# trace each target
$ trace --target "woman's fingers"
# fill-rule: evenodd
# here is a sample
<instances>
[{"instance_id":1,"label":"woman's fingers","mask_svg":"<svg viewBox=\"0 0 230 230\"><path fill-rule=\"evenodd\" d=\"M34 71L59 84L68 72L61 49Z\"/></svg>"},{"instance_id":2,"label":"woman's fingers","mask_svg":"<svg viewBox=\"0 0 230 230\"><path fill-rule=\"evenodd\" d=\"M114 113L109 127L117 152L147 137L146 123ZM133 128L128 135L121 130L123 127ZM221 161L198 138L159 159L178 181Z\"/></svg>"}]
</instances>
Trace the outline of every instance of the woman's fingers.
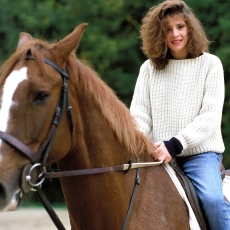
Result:
<instances>
[{"instance_id":1,"label":"woman's fingers","mask_svg":"<svg viewBox=\"0 0 230 230\"><path fill-rule=\"evenodd\" d=\"M165 142L156 142L158 143L154 144L154 149L155 147L153 155L154 160L158 161L162 161L166 164L169 163L169 162L172 158L167 149L164 143Z\"/></svg>"}]
</instances>

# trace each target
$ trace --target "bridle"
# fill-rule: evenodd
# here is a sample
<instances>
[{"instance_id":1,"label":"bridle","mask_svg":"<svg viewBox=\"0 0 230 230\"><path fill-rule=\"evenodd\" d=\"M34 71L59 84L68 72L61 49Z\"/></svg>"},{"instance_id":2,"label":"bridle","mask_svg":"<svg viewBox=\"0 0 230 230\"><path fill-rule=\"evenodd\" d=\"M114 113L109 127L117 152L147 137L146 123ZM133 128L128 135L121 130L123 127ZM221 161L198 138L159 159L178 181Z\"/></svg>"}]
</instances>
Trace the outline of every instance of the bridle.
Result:
<instances>
[{"instance_id":1,"label":"bridle","mask_svg":"<svg viewBox=\"0 0 230 230\"><path fill-rule=\"evenodd\" d=\"M130 169L137 168L135 183L128 210L124 223L121 229L123 230L125 229L129 219L138 185L140 184L140 167L146 167L158 165L163 162L159 162L139 163L138 159L137 160L138 163L134 163L130 160L128 164L119 165L105 168L95 168L78 170L55 172L46 172L45 166L53 143L58 126L64 113L67 109L69 115L71 126L72 137L73 139L74 125L72 106L71 108L68 92L68 80L69 76L66 70L63 70L55 64L47 59L43 59L43 62L49 65L59 72L62 77L63 81L62 89L60 95L59 99L51 126L45 138L36 154L26 145L21 141L13 136L5 132L0 131L0 139L6 142L21 152L25 156L30 160L31 164L25 166L22 172L22 179L21 188L24 193L26 193L32 190L36 192L41 202L50 216L56 226L60 230L66 230L54 211L51 205L40 188L46 177L47 178L53 178L71 176L87 175L105 173L110 172L114 172L123 170L127 173ZM27 56L25 60L34 60L34 56Z\"/></svg>"}]
</instances>

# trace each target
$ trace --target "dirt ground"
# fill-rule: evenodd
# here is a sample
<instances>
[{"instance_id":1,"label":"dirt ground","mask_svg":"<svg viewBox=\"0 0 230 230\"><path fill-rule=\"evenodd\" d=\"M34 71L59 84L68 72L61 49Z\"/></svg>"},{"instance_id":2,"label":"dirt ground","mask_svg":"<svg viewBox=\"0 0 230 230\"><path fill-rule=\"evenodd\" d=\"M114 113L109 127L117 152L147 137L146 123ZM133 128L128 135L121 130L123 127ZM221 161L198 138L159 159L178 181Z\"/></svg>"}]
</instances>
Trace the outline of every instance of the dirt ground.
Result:
<instances>
[{"instance_id":1,"label":"dirt ground","mask_svg":"<svg viewBox=\"0 0 230 230\"><path fill-rule=\"evenodd\" d=\"M16 211L15 211L0 213L0 230L57 230L56 226L54 224L48 214L44 208L22 208ZM66 230L70 230L71 228L70 227L68 214L66 209L54 209L57 215L66 229Z\"/></svg>"}]
</instances>

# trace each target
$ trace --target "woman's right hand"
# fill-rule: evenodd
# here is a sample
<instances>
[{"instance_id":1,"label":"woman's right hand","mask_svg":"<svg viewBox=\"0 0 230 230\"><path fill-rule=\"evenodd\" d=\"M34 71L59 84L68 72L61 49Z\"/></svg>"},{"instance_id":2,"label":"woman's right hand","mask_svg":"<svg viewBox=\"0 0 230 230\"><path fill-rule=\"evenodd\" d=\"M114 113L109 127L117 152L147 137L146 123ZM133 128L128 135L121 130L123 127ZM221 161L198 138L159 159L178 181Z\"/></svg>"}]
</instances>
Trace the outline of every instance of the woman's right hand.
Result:
<instances>
[{"instance_id":1,"label":"woman's right hand","mask_svg":"<svg viewBox=\"0 0 230 230\"><path fill-rule=\"evenodd\" d=\"M172 158L167 149L163 141L162 141L155 143L153 146L154 150L153 155L154 160L157 161L162 161L166 164L169 163Z\"/></svg>"}]
</instances>

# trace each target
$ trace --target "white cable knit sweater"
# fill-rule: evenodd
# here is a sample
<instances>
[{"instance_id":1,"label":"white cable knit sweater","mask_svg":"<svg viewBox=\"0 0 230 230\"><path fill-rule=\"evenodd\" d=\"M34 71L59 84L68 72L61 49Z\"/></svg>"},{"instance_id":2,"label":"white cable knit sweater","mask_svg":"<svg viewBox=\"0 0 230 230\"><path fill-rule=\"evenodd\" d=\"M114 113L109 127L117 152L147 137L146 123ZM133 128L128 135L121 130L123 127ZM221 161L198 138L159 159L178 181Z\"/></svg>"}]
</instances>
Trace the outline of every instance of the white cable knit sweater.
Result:
<instances>
[{"instance_id":1,"label":"white cable knit sweater","mask_svg":"<svg viewBox=\"0 0 230 230\"><path fill-rule=\"evenodd\" d=\"M166 141L175 136L181 143L183 147L183 151L179 156L187 156L212 151L221 154L224 150L224 145L221 133L221 122L224 97L224 83L223 68L221 62L218 57L208 53L205 53L197 58L178 60L171 59L166 67L162 70L156 70L148 59L141 67L135 88L133 98L130 109L131 114L135 119L139 128L145 135L150 137L155 142L162 141Z\"/></svg>"}]
</instances>

